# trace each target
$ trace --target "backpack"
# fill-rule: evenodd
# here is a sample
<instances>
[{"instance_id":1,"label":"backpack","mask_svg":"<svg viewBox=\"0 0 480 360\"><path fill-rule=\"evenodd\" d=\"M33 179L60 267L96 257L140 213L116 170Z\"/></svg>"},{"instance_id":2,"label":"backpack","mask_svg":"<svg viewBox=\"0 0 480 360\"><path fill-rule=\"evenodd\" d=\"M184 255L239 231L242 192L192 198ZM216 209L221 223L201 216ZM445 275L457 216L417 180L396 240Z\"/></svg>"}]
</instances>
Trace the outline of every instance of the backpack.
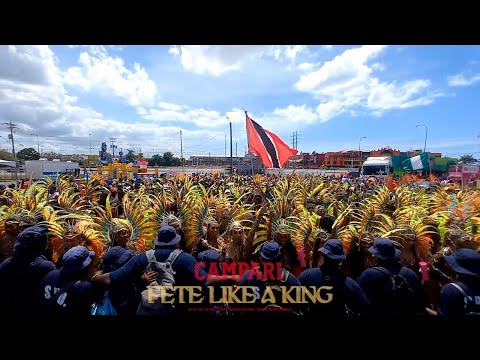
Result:
<instances>
[{"instance_id":1,"label":"backpack","mask_svg":"<svg viewBox=\"0 0 480 360\"><path fill-rule=\"evenodd\" d=\"M282 288L286 283L288 279L290 272L287 270L282 268L281 277L280 279L263 279L263 274L259 268L258 273L261 277L261 280L264 286L270 288L275 298L275 303L267 302L264 307L259 310L269 313L276 317L283 314L288 316L291 315L299 315L299 312L293 311L282 310L286 308L291 308L295 306L295 304L283 304L282 301L283 293Z\"/></svg>"},{"instance_id":2,"label":"backpack","mask_svg":"<svg viewBox=\"0 0 480 360\"><path fill-rule=\"evenodd\" d=\"M149 250L145 253L149 263L145 271L154 271L158 273L157 280L151 283L146 289L141 292L141 301L137 310L137 315L148 315L169 316L175 314L175 305L170 303L163 302L164 295L156 286L175 287L175 280L174 278L175 272L172 267L174 262L183 251L179 249L174 249L165 262L158 262L155 256L155 250ZM169 301L172 297L168 297Z\"/></svg>"},{"instance_id":3,"label":"backpack","mask_svg":"<svg viewBox=\"0 0 480 360\"><path fill-rule=\"evenodd\" d=\"M332 299L335 300L328 304L321 304L320 306L327 310L330 313L327 315L339 316L354 315L354 312L350 309L348 307L346 303L347 296L346 295L346 277L342 274L335 276L326 275L322 274L324 280L322 286L332 286Z\"/></svg>"},{"instance_id":4,"label":"backpack","mask_svg":"<svg viewBox=\"0 0 480 360\"><path fill-rule=\"evenodd\" d=\"M117 315L117 313L114 307L109 298L108 291L108 290L104 293L104 297L100 300L94 303L91 308L91 315L107 315L105 316L111 315L109 316Z\"/></svg>"},{"instance_id":5,"label":"backpack","mask_svg":"<svg viewBox=\"0 0 480 360\"><path fill-rule=\"evenodd\" d=\"M416 310L415 307L415 293L408 282L405 276L408 268L403 267L398 274L394 275L384 267L376 267L374 268L389 276L390 280L386 283L384 291L384 297L381 304L376 304L381 306L389 312L397 314L414 314Z\"/></svg>"},{"instance_id":6,"label":"backpack","mask_svg":"<svg viewBox=\"0 0 480 360\"><path fill-rule=\"evenodd\" d=\"M465 292L462 287L461 287L456 283L449 283L452 285L461 292L464 297L464 304L465 316L480 316L480 312L478 311L471 311L473 307L478 309L478 307L474 299Z\"/></svg>"},{"instance_id":7,"label":"backpack","mask_svg":"<svg viewBox=\"0 0 480 360\"><path fill-rule=\"evenodd\" d=\"M270 279L262 279L263 285L264 283L265 288L270 287L275 298L275 303L268 303L263 309L276 308L282 308L282 285L284 287L289 275L289 270L282 269L281 275L281 279L274 279L276 280ZM263 273L259 270L258 272L261 276L263 278Z\"/></svg>"}]
</instances>

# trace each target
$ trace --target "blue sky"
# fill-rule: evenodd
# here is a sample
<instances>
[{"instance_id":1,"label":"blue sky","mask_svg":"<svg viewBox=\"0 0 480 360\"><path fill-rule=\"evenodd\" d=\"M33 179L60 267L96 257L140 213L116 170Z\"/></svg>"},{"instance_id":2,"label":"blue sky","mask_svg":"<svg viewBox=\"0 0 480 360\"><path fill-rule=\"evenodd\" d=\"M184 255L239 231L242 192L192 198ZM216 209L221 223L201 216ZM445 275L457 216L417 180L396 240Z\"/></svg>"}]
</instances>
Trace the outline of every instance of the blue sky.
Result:
<instances>
[{"instance_id":1,"label":"blue sky","mask_svg":"<svg viewBox=\"0 0 480 360\"><path fill-rule=\"evenodd\" d=\"M301 46L242 45L228 46L72 46L0 46L0 118L2 122L11 121L18 125L15 137L18 149L37 146L37 134L42 151L88 154L92 138L92 153L97 153L102 142L114 137L119 148L141 150L148 155L172 151L176 156L180 155L180 129L183 133L184 154L186 158L195 154L224 154L225 135L229 136L227 116L232 123L234 150L237 143L238 155L244 154L246 141L244 108L263 127L275 133L290 144L293 132L298 131L298 151L317 152L358 149L360 138L365 136L361 143L363 151L389 146L403 150L423 148L426 127L415 127L424 123L428 128L427 150L454 156L469 154L480 157L479 95L480 79L480 46L337 46L333 45ZM0 139L5 149L10 149L6 141ZM0 136L7 138L7 130L3 129Z\"/></svg>"}]
</instances>

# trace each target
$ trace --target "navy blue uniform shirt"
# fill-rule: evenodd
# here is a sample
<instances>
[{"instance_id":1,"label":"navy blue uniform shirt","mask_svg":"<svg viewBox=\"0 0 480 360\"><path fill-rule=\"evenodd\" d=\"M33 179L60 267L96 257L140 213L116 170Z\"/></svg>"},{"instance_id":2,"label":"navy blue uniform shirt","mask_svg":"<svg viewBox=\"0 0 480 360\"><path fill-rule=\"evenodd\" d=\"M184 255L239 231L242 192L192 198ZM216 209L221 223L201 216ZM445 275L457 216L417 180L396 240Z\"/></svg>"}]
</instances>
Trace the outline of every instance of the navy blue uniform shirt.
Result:
<instances>
[{"instance_id":1,"label":"navy blue uniform shirt","mask_svg":"<svg viewBox=\"0 0 480 360\"><path fill-rule=\"evenodd\" d=\"M64 314L86 316L90 315L91 305L95 302L96 298L90 282L88 281L80 281L76 279L74 274L65 273L61 270L54 270L47 275L43 280L42 285L44 301L47 312L53 314ZM77 282L72 286L62 295L60 295L54 303L50 299L59 291L67 286L67 284L74 281Z\"/></svg>"},{"instance_id":2,"label":"navy blue uniform shirt","mask_svg":"<svg viewBox=\"0 0 480 360\"><path fill-rule=\"evenodd\" d=\"M349 277L345 277L339 269L335 270L327 269L323 267L316 267L318 268L307 269L302 272L298 279L302 286L313 286L317 288L323 286L328 285L333 286L332 293L332 299L328 304L323 304L318 302L309 307L312 312L321 312L333 316L341 316L346 314L345 304L349 310L357 314L364 313L369 304L367 296L357 283ZM324 275L332 278L332 280L326 280ZM326 272L323 275L322 271Z\"/></svg>"},{"instance_id":3,"label":"navy blue uniform shirt","mask_svg":"<svg viewBox=\"0 0 480 360\"><path fill-rule=\"evenodd\" d=\"M42 279L49 273L55 269L55 265L51 262L47 260L42 256L35 258L15 258L11 257L4 260L0 265L0 312L14 313L18 312L35 314L41 311L42 290L41 287Z\"/></svg>"},{"instance_id":4,"label":"navy blue uniform shirt","mask_svg":"<svg viewBox=\"0 0 480 360\"><path fill-rule=\"evenodd\" d=\"M175 284L178 286L204 286L207 279L207 273L199 265L197 268L197 277L195 273L197 262L193 256L183 251L177 258L173 264L172 267L175 272ZM148 265L148 259L144 252L133 257L124 265L119 269L114 271L109 274L112 285L141 278ZM175 249L171 248L162 248L160 249L155 249L155 257L159 263L166 261L171 252Z\"/></svg>"},{"instance_id":5,"label":"navy blue uniform shirt","mask_svg":"<svg viewBox=\"0 0 480 360\"><path fill-rule=\"evenodd\" d=\"M388 312L392 309L387 309L383 308L381 303L376 303L371 299L382 299L385 295L385 290L391 280L389 276L376 268L372 267L365 270L357 280L358 284L365 293L370 301L370 309L374 312ZM428 296L417 274L412 270L407 267L403 274L408 283L415 294L415 309L420 312L425 311L425 308L429 306ZM400 264L393 264L383 266L393 275L398 275L402 268Z\"/></svg>"},{"instance_id":6,"label":"navy blue uniform shirt","mask_svg":"<svg viewBox=\"0 0 480 360\"><path fill-rule=\"evenodd\" d=\"M464 316L467 311L472 312L478 312L480 315L480 279L472 279L471 281L457 282L457 283L469 297L466 305L465 298L461 291L451 284L447 284L442 287L440 294L440 298L437 311L439 315L451 317L457 317Z\"/></svg>"},{"instance_id":7,"label":"navy blue uniform shirt","mask_svg":"<svg viewBox=\"0 0 480 360\"><path fill-rule=\"evenodd\" d=\"M293 274L289 272L288 276L285 280L285 282L275 281L277 280L269 281L263 281L262 278L259 278L255 270L249 270L244 273L241 280L237 286L250 286L257 287L256 301L252 304L234 304L233 307L256 308L264 308L272 303L268 302L262 304L261 302L266 286L276 286L278 285L287 287L296 286L301 286L298 280ZM278 305L282 307L295 310L299 310L299 305L296 304L282 303L282 296L276 292L274 295L276 299L275 305ZM255 315L261 315L260 311L259 313ZM253 315L253 313L249 313L249 315ZM277 313L272 315L278 315Z\"/></svg>"}]
</instances>

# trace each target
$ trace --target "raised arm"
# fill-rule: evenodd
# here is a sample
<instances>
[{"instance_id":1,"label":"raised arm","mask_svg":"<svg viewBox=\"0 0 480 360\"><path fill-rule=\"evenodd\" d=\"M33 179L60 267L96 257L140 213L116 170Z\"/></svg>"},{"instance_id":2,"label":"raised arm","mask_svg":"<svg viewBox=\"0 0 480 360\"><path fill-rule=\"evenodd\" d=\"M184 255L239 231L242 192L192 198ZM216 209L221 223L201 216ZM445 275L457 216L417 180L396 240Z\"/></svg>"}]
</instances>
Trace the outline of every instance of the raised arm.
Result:
<instances>
[{"instance_id":1,"label":"raised arm","mask_svg":"<svg viewBox=\"0 0 480 360\"><path fill-rule=\"evenodd\" d=\"M250 255L253 251L253 243L255 235L256 232L262 220L264 215L266 212L268 208L269 203L265 202L258 213L256 218L252 226L252 227L247 236L244 247L245 254Z\"/></svg>"}]
</instances>

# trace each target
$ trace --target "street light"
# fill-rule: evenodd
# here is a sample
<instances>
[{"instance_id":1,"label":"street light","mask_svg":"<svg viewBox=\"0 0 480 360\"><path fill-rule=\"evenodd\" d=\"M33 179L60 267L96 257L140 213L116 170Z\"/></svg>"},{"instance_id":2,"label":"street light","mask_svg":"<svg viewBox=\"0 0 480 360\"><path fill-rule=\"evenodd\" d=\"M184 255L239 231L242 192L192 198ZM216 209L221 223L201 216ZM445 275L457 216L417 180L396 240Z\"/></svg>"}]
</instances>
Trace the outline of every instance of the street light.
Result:
<instances>
[{"instance_id":1,"label":"street light","mask_svg":"<svg viewBox=\"0 0 480 360\"><path fill-rule=\"evenodd\" d=\"M428 129L427 125L423 124L419 124L415 126L418 128L419 127L425 127L425 133L424 148L423 152L426 152L426 145L427 141Z\"/></svg>"},{"instance_id":2,"label":"street light","mask_svg":"<svg viewBox=\"0 0 480 360\"><path fill-rule=\"evenodd\" d=\"M39 138L38 134L29 134L32 136L36 136L37 138L37 151L40 156Z\"/></svg>"},{"instance_id":3,"label":"street light","mask_svg":"<svg viewBox=\"0 0 480 360\"><path fill-rule=\"evenodd\" d=\"M362 159L361 144L362 139L366 139L365 135L364 137L361 137L359 141L359 151L360 161L359 168L361 167Z\"/></svg>"}]
</instances>

